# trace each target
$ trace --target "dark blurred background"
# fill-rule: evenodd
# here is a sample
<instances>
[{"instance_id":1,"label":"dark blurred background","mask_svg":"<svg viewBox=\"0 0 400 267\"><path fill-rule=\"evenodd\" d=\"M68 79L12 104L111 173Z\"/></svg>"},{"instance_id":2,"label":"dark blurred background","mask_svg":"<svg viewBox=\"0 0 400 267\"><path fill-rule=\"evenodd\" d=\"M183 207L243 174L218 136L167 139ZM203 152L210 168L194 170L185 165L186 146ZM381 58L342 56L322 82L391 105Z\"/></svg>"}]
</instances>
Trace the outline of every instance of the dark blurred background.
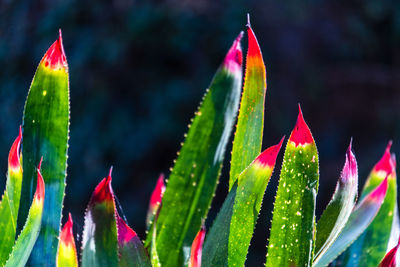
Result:
<instances>
[{"instance_id":1,"label":"dark blurred background","mask_svg":"<svg viewBox=\"0 0 400 267\"><path fill-rule=\"evenodd\" d=\"M196 0L139 1L131 0L93 1L61 0L32 1L0 0L0 145L1 157L0 172L6 174L8 150L17 134L21 120L25 98L36 67L45 51L58 36L58 28L62 29L70 73L71 125L65 212L71 212L76 223L75 231L82 232L85 207L95 186L107 173L110 166L114 165L113 186L131 226L144 238L145 216L150 195L160 172L168 172L190 120L215 71L237 34L244 29L247 11L251 14L252 25L261 46L267 69L268 88L267 92L264 147L277 143L281 136L290 134L297 116L297 103L301 103L304 115L315 137L320 154L320 185L317 208L318 216L329 200L344 162L344 156L350 137L354 138L353 146L358 160L361 187L374 163L380 158L389 139L394 139L393 152L400 152L400 2L384 0L348 1L248 1L242 0L226 1ZM275 173L268 187L247 262L247 266L260 266L264 263L269 224L282 156L281 151ZM227 192L227 165L226 163L207 225L211 223ZM0 189L4 189L5 175L0 178Z\"/></svg>"}]
</instances>

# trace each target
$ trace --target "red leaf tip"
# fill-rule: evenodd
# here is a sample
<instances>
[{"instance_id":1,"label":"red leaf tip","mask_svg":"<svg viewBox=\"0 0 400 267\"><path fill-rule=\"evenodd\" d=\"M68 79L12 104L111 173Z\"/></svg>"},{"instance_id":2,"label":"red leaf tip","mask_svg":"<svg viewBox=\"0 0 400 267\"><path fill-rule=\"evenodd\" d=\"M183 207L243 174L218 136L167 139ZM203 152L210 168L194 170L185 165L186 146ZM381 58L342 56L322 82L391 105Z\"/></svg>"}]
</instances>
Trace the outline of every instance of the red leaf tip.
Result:
<instances>
[{"instance_id":1,"label":"red leaf tip","mask_svg":"<svg viewBox=\"0 0 400 267\"><path fill-rule=\"evenodd\" d=\"M243 36L243 32L240 32L240 33L237 37L233 43L226 56L223 64L226 69L230 72L234 73L239 72L241 72L242 65L243 59L241 45L240 43Z\"/></svg>"},{"instance_id":2,"label":"red leaf tip","mask_svg":"<svg viewBox=\"0 0 400 267\"><path fill-rule=\"evenodd\" d=\"M201 265L202 252L203 244L206 232L206 230L204 224L203 224L200 230L197 234L192 244L191 250L190 261L189 267L200 267Z\"/></svg>"},{"instance_id":3,"label":"red leaf tip","mask_svg":"<svg viewBox=\"0 0 400 267\"><path fill-rule=\"evenodd\" d=\"M395 171L395 166L396 164L394 159L391 154L390 150L392 145L392 141L390 140L387 145L384 153L382 157L374 167L373 171L376 172L380 172L380 171L384 172L383 176L390 175L394 173Z\"/></svg>"},{"instance_id":4,"label":"red leaf tip","mask_svg":"<svg viewBox=\"0 0 400 267\"><path fill-rule=\"evenodd\" d=\"M60 234L60 240L67 246L71 246L75 247L75 243L73 233L73 222L72 217L70 212L68 216L68 220L65 224Z\"/></svg>"},{"instance_id":5,"label":"red leaf tip","mask_svg":"<svg viewBox=\"0 0 400 267\"><path fill-rule=\"evenodd\" d=\"M247 26L246 24L247 29L248 43L247 60L246 65L247 68L252 67L260 67L264 69L265 69L261 51L256 37L252 29L249 20Z\"/></svg>"},{"instance_id":6,"label":"red leaf tip","mask_svg":"<svg viewBox=\"0 0 400 267\"><path fill-rule=\"evenodd\" d=\"M283 136L279 143L276 145L270 147L265 150L257 157L255 161L259 166L264 168L265 167L273 168L275 164L277 156L280 150L282 145L285 138L285 136Z\"/></svg>"},{"instance_id":7,"label":"red leaf tip","mask_svg":"<svg viewBox=\"0 0 400 267\"><path fill-rule=\"evenodd\" d=\"M349 146L346 152L346 157L345 164L343 168L341 178L342 182L347 182L351 181L358 180L358 173L357 162L355 156L352 151L352 138L349 145Z\"/></svg>"},{"instance_id":8,"label":"red leaf tip","mask_svg":"<svg viewBox=\"0 0 400 267\"><path fill-rule=\"evenodd\" d=\"M385 198L388 187L388 176L386 176L386 178L382 181L380 185L379 185L370 193L369 198L372 200L370 201L381 202Z\"/></svg>"},{"instance_id":9,"label":"red leaf tip","mask_svg":"<svg viewBox=\"0 0 400 267\"><path fill-rule=\"evenodd\" d=\"M296 124L288 140L292 142L296 145L294 146L310 144L314 142L311 132L304 119L301 108L300 103L299 106L299 113L298 115Z\"/></svg>"},{"instance_id":10,"label":"red leaf tip","mask_svg":"<svg viewBox=\"0 0 400 267\"><path fill-rule=\"evenodd\" d=\"M20 157L20 151L22 136L22 129L20 125L19 130L19 134L18 136L13 143L10 150L8 158L8 164L10 169L14 172L18 172L21 170Z\"/></svg>"},{"instance_id":11,"label":"red leaf tip","mask_svg":"<svg viewBox=\"0 0 400 267\"><path fill-rule=\"evenodd\" d=\"M150 201L150 206L153 207L154 207L160 204L162 200L162 198L166 188L164 181L164 174L161 173L157 181L156 186L153 192L152 193Z\"/></svg>"},{"instance_id":12,"label":"red leaf tip","mask_svg":"<svg viewBox=\"0 0 400 267\"><path fill-rule=\"evenodd\" d=\"M38 201L42 201L44 198L45 190L45 186L44 182L40 169L41 169L41 165L42 163L43 157L42 157L38 166L37 171L37 185L35 194L34 198Z\"/></svg>"},{"instance_id":13,"label":"red leaf tip","mask_svg":"<svg viewBox=\"0 0 400 267\"><path fill-rule=\"evenodd\" d=\"M130 228L124 220L120 217L118 213L116 215L117 219L118 235L118 242L121 244L130 242L132 239L136 238L138 239L136 232L131 228Z\"/></svg>"},{"instance_id":14,"label":"red leaf tip","mask_svg":"<svg viewBox=\"0 0 400 267\"><path fill-rule=\"evenodd\" d=\"M43 58L41 62L44 66L49 68L52 70L57 70L64 69L66 70L68 68L65 54L62 41L62 36L61 29L59 29L59 37L50 47L47 51Z\"/></svg>"},{"instance_id":15,"label":"red leaf tip","mask_svg":"<svg viewBox=\"0 0 400 267\"><path fill-rule=\"evenodd\" d=\"M113 201L113 191L111 185L112 178L111 175L112 171L112 167L111 166L108 177L104 178L96 187L93 193L91 201L92 204L107 201Z\"/></svg>"}]
</instances>

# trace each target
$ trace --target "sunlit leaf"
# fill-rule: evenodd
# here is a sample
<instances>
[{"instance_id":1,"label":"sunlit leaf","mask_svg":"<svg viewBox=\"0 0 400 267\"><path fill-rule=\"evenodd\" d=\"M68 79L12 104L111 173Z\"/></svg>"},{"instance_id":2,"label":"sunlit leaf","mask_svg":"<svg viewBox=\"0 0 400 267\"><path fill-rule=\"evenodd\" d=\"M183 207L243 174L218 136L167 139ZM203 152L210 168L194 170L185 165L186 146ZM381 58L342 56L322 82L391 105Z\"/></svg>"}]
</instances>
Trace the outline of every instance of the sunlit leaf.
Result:
<instances>
[{"instance_id":1,"label":"sunlit leaf","mask_svg":"<svg viewBox=\"0 0 400 267\"><path fill-rule=\"evenodd\" d=\"M350 245L362 234L375 217L379 210L386 195L388 187L388 178L385 178L376 188L365 197L361 201L355 208L350 216L346 225L339 236L326 252L319 257L314 263L313 266L318 267L322 267L326 266L334 260ZM334 263L339 266L343 266L341 261Z\"/></svg>"},{"instance_id":2,"label":"sunlit leaf","mask_svg":"<svg viewBox=\"0 0 400 267\"><path fill-rule=\"evenodd\" d=\"M94 191L89 202L85 216L85 222L82 243L82 267L90 266L105 266L112 267L118 265L118 251L117 228L115 213L115 207L114 196L111 184L111 169L108 177L104 178L97 186Z\"/></svg>"},{"instance_id":3,"label":"sunlit leaf","mask_svg":"<svg viewBox=\"0 0 400 267\"><path fill-rule=\"evenodd\" d=\"M206 266L243 266L245 262L247 253L261 206L264 193L273 171L277 155L280 150L283 141L283 137L280 143L267 149L258 156L239 176L224 202L208 234L204 245L202 263Z\"/></svg>"},{"instance_id":4,"label":"sunlit leaf","mask_svg":"<svg viewBox=\"0 0 400 267\"><path fill-rule=\"evenodd\" d=\"M218 70L193 120L182 147L169 178L166 190L163 197L162 205L157 222L157 251L161 264L166 267L171 266L175 267L183 264L183 246L190 246L201 225L202 220L206 217L213 197L223 162L226 147L235 121L239 103L240 93L240 87L242 79L242 53L240 45L242 34L240 34L229 51L221 66ZM151 230L147 237L146 246L150 245L152 235Z\"/></svg>"},{"instance_id":5,"label":"sunlit leaf","mask_svg":"<svg viewBox=\"0 0 400 267\"><path fill-rule=\"evenodd\" d=\"M281 171L279 183L274 206L272 223L267 256L266 266L270 267L285 266L308 266L312 263L315 240L315 205L318 186L319 172L317 148L311 133L304 119L299 105L299 113L296 124L291 134L287 144Z\"/></svg>"},{"instance_id":6,"label":"sunlit leaf","mask_svg":"<svg viewBox=\"0 0 400 267\"><path fill-rule=\"evenodd\" d=\"M233 145L232 152L229 186L230 190L239 175L254 159L261 151L264 122L264 107L266 88L266 71L261 52L255 35L252 29L249 20L247 27L248 45L248 49L246 59L246 65L245 78L239 113Z\"/></svg>"},{"instance_id":7,"label":"sunlit leaf","mask_svg":"<svg viewBox=\"0 0 400 267\"><path fill-rule=\"evenodd\" d=\"M334 195L326 208L317 224L316 241L316 247L315 249L316 253L314 260L318 261L318 257L323 254L336 239L337 238L347 222L356 203L358 186L358 174L356 158L355 157L351 150L351 142L346 154L346 160L340 177L337 183Z\"/></svg>"},{"instance_id":8,"label":"sunlit leaf","mask_svg":"<svg viewBox=\"0 0 400 267\"><path fill-rule=\"evenodd\" d=\"M58 247L56 263L57 263L57 267L78 267L77 253L76 248L73 232L73 223L71 214L69 214L68 219L63 228L60 234Z\"/></svg>"},{"instance_id":9,"label":"sunlit leaf","mask_svg":"<svg viewBox=\"0 0 400 267\"><path fill-rule=\"evenodd\" d=\"M27 262L39 234L41 223L43 211L44 202L45 194L45 186L44 181L40 172L41 162L40 160L39 166L37 170L37 182L36 189L32 203L28 213L28 216L24 226L14 245L11 253L5 265L3 266L8 267L25 266L26 262Z\"/></svg>"},{"instance_id":10,"label":"sunlit leaf","mask_svg":"<svg viewBox=\"0 0 400 267\"><path fill-rule=\"evenodd\" d=\"M15 140L10 150L8 158L8 169L6 187L0 203L0 227L1 231L0 238L0 265L4 264L11 252L15 242L16 232L16 225L20 201L22 178L22 169L20 161L20 147L22 135L21 127L20 129L19 135Z\"/></svg>"},{"instance_id":11,"label":"sunlit leaf","mask_svg":"<svg viewBox=\"0 0 400 267\"><path fill-rule=\"evenodd\" d=\"M35 165L43 155L46 159L43 164L42 171L47 189L44 205L45 212L43 215L41 231L32 253L30 264L40 266L46 265L55 266L58 239L61 222L61 213L64 194L67 160L67 156L69 124L69 93L68 68L60 33L59 39L47 50L38 67L29 91L25 106L23 121L23 144L22 149L24 177L22 185L21 205L17 223L18 228L17 233L21 230L28 215L29 205L33 196L36 178L35 173Z\"/></svg>"},{"instance_id":12,"label":"sunlit leaf","mask_svg":"<svg viewBox=\"0 0 400 267\"><path fill-rule=\"evenodd\" d=\"M364 197L378 185L387 177L388 179L388 188L385 199L376 217L361 236L352 244L340 258L345 266L358 266L373 267L377 266L386 253L388 248L392 228L393 224L397 200L397 193L396 174L395 163L390 152L390 149L392 142L390 141L387 146L385 151L382 157L373 168L363 188L361 196Z\"/></svg>"}]
</instances>

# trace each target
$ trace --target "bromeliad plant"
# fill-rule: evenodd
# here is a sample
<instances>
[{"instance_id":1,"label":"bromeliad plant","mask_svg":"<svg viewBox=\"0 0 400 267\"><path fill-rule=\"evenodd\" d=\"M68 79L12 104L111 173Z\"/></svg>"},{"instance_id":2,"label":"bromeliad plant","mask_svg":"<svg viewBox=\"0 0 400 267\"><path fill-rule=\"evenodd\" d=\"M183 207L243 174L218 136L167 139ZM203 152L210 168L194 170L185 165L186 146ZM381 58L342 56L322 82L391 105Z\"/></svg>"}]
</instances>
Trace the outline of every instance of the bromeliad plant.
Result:
<instances>
[{"instance_id":1,"label":"bromeliad plant","mask_svg":"<svg viewBox=\"0 0 400 267\"><path fill-rule=\"evenodd\" d=\"M266 71L259 45L250 24L247 24L248 48L242 94L242 58L241 41L243 33L239 34L216 73L196 113L165 186L161 175L151 198L146 223L149 231L143 242L116 209L115 195L111 185L111 171L96 187L89 201L86 213L80 255L77 254L71 214L60 232L60 227L66 175L69 121L69 97L68 68L61 37L49 48L40 63L31 85L24 110L23 126L9 153L7 182L0 206L0 265L5 266L133 266L191 266L244 266L263 197L284 139L261 152L262 144L266 87ZM332 198L319 220L314 216L319 182L319 164L316 144L299 106L297 121L287 141L275 200L266 261L266 266L368 266L395 266L399 232L396 189L396 163L388 145L383 156L373 168L362 191L360 199L357 204L358 173L357 163L350 144L345 155L345 163ZM204 224L218 183L226 148L239 111L232 149L228 195L207 233Z\"/></svg>"}]
</instances>

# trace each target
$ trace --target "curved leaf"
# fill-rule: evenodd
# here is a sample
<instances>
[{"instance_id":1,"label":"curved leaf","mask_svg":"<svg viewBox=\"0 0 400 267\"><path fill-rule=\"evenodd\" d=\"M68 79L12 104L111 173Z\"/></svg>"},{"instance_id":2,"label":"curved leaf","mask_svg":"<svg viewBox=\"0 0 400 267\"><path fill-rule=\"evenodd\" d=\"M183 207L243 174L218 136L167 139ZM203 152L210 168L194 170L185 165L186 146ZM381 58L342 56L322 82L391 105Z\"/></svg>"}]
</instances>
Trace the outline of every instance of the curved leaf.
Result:
<instances>
[{"instance_id":1,"label":"curved leaf","mask_svg":"<svg viewBox=\"0 0 400 267\"><path fill-rule=\"evenodd\" d=\"M256 158L249 167L244 170L239 176L224 202L222 207L215 220L207 236L203 251L203 257L202 261L205 266L244 266L248 250L260 209L264 193L274 168L277 155L281 147L283 141L283 137L280 143L267 149Z\"/></svg>"},{"instance_id":2,"label":"curved leaf","mask_svg":"<svg viewBox=\"0 0 400 267\"><path fill-rule=\"evenodd\" d=\"M334 260L351 244L362 234L375 217L381 206L386 194L388 186L388 180L386 177L383 182L365 197L355 208L350 216L346 225L339 236L326 252L319 257L314 263L313 266L318 267L326 266ZM342 262L336 262L337 265L342 266Z\"/></svg>"},{"instance_id":3,"label":"curved leaf","mask_svg":"<svg viewBox=\"0 0 400 267\"><path fill-rule=\"evenodd\" d=\"M396 261L397 253L398 249L400 245L400 238L399 236L399 240L396 246L391 249L385 256L382 260L379 265L379 267L397 267Z\"/></svg>"},{"instance_id":4,"label":"curved leaf","mask_svg":"<svg viewBox=\"0 0 400 267\"><path fill-rule=\"evenodd\" d=\"M392 142L390 141L387 146L385 151L382 157L373 168L364 186L362 193L363 198L387 177L388 179L388 188L385 199L379 211L374 220L363 233L346 251L341 257L345 266L357 266L373 267L377 266L386 253L388 249L391 231L391 227L393 224L397 200L397 195L396 172L394 159L391 157L390 149Z\"/></svg>"},{"instance_id":5,"label":"curved leaf","mask_svg":"<svg viewBox=\"0 0 400 267\"><path fill-rule=\"evenodd\" d=\"M20 127L19 136L15 140L10 150L8 160L8 169L6 187L0 205L0 227L1 231L0 240L0 265L3 265L9 256L12 250L12 248L15 242L16 232L16 225L20 201L22 178L22 169L20 161L20 147L22 136L22 132Z\"/></svg>"},{"instance_id":6,"label":"curved leaf","mask_svg":"<svg viewBox=\"0 0 400 267\"><path fill-rule=\"evenodd\" d=\"M340 178L336 186L336 189L332 199L323 213L317 225L316 240L316 246L315 250L317 251L314 260L318 261L318 257L324 253L337 238L348 220L355 205L357 196L358 174L356 158L355 157L351 150L351 142L347 151L345 164Z\"/></svg>"},{"instance_id":7,"label":"curved leaf","mask_svg":"<svg viewBox=\"0 0 400 267\"><path fill-rule=\"evenodd\" d=\"M37 183L36 190L31 206L29 210L27 219L23 228L13 247L12 252L4 266L7 267L24 266L28 260L34 245L38 237L40 229L43 211L44 202L45 194L45 186L44 181L40 172L41 161L37 170Z\"/></svg>"}]
</instances>

